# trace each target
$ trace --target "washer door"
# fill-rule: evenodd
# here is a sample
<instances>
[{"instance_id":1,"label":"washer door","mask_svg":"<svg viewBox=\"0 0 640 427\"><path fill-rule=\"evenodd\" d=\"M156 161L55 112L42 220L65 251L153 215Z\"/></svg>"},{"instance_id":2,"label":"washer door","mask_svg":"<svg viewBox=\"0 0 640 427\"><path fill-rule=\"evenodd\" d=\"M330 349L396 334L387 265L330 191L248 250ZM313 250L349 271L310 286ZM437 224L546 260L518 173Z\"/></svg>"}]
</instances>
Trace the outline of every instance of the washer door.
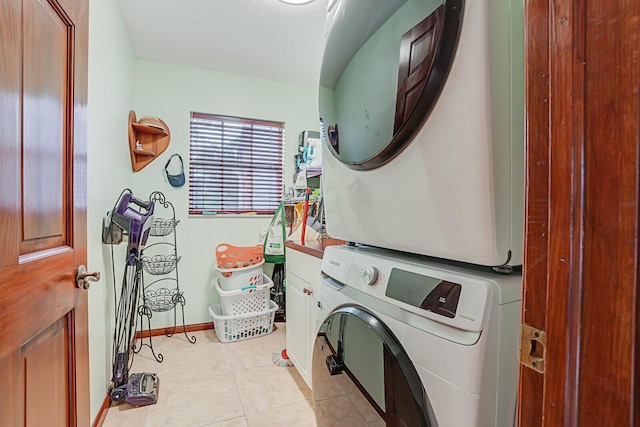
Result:
<instances>
[{"instance_id":1,"label":"washer door","mask_svg":"<svg viewBox=\"0 0 640 427\"><path fill-rule=\"evenodd\" d=\"M313 354L312 379L314 407L318 427L336 425L363 426L437 426L426 392L415 368L397 339L385 324L372 313L361 306L349 305L334 310L323 323L315 340Z\"/></svg>"}]
</instances>

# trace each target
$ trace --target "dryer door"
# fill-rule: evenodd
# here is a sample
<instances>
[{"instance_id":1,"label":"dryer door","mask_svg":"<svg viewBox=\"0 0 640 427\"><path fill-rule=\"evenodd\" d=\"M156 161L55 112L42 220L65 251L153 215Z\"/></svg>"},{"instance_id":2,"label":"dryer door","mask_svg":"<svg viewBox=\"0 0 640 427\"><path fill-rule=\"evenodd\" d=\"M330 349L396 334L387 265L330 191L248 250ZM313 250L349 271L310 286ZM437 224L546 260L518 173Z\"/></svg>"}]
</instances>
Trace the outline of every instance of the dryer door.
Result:
<instances>
[{"instance_id":1,"label":"dryer door","mask_svg":"<svg viewBox=\"0 0 640 427\"><path fill-rule=\"evenodd\" d=\"M312 377L314 408L318 426L340 425L361 426L437 426L435 418L425 390L416 370L402 346L386 325L372 313L361 306L351 305L335 309L322 324L314 343Z\"/></svg>"}]
</instances>

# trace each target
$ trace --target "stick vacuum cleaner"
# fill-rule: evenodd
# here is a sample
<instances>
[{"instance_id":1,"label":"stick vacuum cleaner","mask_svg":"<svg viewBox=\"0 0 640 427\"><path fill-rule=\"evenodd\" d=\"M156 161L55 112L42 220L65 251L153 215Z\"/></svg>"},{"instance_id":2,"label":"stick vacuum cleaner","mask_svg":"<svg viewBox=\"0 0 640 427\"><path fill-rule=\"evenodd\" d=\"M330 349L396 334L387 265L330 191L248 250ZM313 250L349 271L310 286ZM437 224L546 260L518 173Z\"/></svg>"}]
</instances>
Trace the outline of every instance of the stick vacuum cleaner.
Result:
<instances>
[{"instance_id":1,"label":"stick vacuum cleaner","mask_svg":"<svg viewBox=\"0 0 640 427\"><path fill-rule=\"evenodd\" d=\"M132 344L135 337L137 307L141 281L140 254L147 240L153 219L154 202L137 199L129 192L123 193L111 214L111 221L129 235L125 267L120 295L116 310L113 346L113 355L112 376L113 388L110 394L111 401L116 402L125 401L133 405L140 406L157 403L158 379L157 374L149 373L136 373L129 375L133 355Z\"/></svg>"}]
</instances>

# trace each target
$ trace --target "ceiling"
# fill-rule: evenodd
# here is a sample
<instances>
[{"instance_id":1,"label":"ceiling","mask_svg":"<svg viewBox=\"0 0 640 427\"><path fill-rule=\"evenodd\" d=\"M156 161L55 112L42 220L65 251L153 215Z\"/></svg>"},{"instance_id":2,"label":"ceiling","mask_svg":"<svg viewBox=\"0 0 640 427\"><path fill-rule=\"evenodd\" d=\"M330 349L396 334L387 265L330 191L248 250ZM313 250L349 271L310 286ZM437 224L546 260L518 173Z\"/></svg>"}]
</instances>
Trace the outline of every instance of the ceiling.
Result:
<instances>
[{"instance_id":1,"label":"ceiling","mask_svg":"<svg viewBox=\"0 0 640 427\"><path fill-rule=\"evenodd\" d=\"M153 61L196 67L261 78L316 86L319 80L325 21L328 0L318 0L302 5L289 5L277 0L117 0L137 58Z\"/></svg>"}]
</instances>

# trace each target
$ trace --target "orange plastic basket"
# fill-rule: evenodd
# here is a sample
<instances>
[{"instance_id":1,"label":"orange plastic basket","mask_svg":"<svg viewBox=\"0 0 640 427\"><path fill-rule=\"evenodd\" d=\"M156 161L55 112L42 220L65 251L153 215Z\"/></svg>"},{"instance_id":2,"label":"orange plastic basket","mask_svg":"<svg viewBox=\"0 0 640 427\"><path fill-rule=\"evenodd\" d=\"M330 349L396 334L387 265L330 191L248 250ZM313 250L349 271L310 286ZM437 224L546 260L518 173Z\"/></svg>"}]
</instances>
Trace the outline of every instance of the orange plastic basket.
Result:
<instances>
[{"instance_id":1,"label":"orange plastic basket","mask_svg":"<svg viewBox=\"0 0 640 427\"><path fill-rule=\"evenodd\" d=\"M217 268L225 270L239 268L243 268L256 265L263 261L263 246L259 244L252 247L240 247L222 243L216 247Z\"/></svg>"}]
</instances>

